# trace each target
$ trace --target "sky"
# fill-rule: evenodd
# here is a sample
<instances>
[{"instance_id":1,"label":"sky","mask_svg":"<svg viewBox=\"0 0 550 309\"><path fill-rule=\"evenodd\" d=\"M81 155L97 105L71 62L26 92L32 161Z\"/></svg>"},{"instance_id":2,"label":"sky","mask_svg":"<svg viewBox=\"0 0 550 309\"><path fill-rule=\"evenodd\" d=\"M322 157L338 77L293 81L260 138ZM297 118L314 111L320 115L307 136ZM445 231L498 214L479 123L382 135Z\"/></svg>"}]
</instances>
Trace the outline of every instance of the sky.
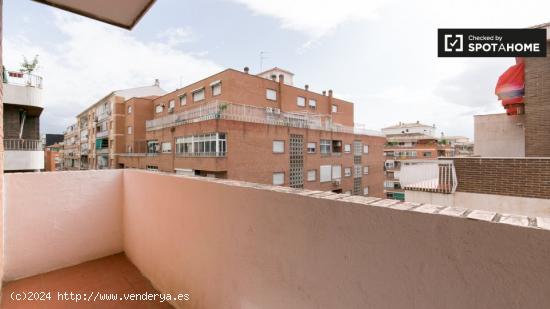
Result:
<instances>
[{"instance_id":1,"label":"sky","mask_svg":"<svg viewBox=\"0 0 550 309\"><path fill-rule=\"evenodd\" d=\"M18 70L24 56L31 58L39 54L39 68L36 74L44 78L44 111L41 117L41 133L61 133L74 122L77 114L113 90L150 85L158 78L163 89L170 91L227 68L241 69L248 65L252 73L275 66L295 72L294 85L301 88L307 83L313 92L333 89L335 97L355 102L355 122L376 130L401 122L419 122L437 125L438 131L448 135L461 135L473 138L473 115L504 112L494 93L494 88L499 75L515 62L512 58L437 58L437 28L523 28L550 21L550 1L516 0L486 1L410 0L340 0L336 1L320 0L159 0L131 32L29 1L4 0L4 35L3 48L4 64L8 70Z\"/></svg>"}]
</instances>

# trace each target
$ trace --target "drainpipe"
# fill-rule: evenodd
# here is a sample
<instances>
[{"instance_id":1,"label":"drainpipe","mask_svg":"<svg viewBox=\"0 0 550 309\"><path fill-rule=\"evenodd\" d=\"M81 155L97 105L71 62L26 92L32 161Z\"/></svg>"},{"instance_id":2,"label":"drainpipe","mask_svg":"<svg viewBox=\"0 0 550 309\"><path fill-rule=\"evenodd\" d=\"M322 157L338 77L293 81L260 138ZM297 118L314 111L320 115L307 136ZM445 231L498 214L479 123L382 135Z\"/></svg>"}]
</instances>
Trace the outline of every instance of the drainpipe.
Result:
<instances>
[{"instance_id":1,"label":"drainpipe","mask_svg":"<svg viewBox=\"0 0 550 309\"><path fill-rule=\"evenodd\" d=\"M333 123L332 111L333 99L333 92L330 88L330 90L328 90L328 104L330 119L330 124L332 127Z\"/></svg>"},{"instance_id":2,"label":"drainpipe","mask_svg":"<svg viewBox=\"0 0 550 309\"><path fill-rule=\"evenodd\" d=\"M20 126L19 139L22 139L22 136L25 123L26 117L26 110L22 109L21 111L20 109Z\"/></svg>"},{"instance_id":3,"label":"drainpipe","mask_svg":"<svg viewBox=\"0 0 550 309\"><path fill-rule=\"evenodd\" d=\"M284 75L282 74L279 75L278 94L278 102L279 108L282 112L282 90L284 82Z\"/></svg>"}]
</instances>

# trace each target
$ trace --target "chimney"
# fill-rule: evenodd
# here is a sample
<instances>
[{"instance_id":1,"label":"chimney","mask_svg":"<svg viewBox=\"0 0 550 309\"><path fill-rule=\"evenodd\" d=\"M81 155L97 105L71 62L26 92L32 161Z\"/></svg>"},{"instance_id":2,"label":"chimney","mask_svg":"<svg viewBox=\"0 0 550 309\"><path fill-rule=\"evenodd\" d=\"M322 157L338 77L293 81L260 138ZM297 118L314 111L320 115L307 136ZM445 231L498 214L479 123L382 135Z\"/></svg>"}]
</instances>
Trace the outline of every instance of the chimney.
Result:
<instances>
[{"instance_id":1,"label":"chimney","mask_svg":"<svg viewBox=\"0 0 550 309\"><path fill-rule=\"evenodd\" d=\"M417 119L416 124L419 124L419 121Z\"/></svg>"},{"instance_id":2,"label":"chimney","mask_svg":"<svg viewBox=\"0 0 550 309\"><path fill-rule=\"evenodd\" d=\"M281 74L279 76L279 83L284 84L284 76L285 75Z\"/></svg>"},{"instance_id":3,"label":"chimney","mask_svg":"<svg viewBox=\"0 0 550 309\"><path fill-rule=\"evenodd\" d=\"M247 74L249 74L249 67L245 66L244 68L244 72Z\"/></svg>"},{"instance_id":4,"label":"chimney","mask_svg":"<svg viewBox=\"0 0 550 309\"><path fill-rule=\"evenodd\" d=\"M326 95L326 91L323 90L322 93L323 97L324 96Z\"/></svg>"},{"instance_id":5,"label":"chimney","mask_svg":"<svg viewBox=\"0 0 550 309\"><path fill-rule=\"evenodd\" d=\"M160 86L160 82L159 79L155 79L154 86Z\"/></svg>"},{"instance_id":6,"label":"chimney","mask_svg":"<svg viewBox=\"0 0 550 309\"><path fill-rule=\"evenodd\" d=\"M331 97L333 96L333 90L329 90L328 92L328 96Z\"/></svg>"},{"instance_id":7,"label":"chimney","mask_svg":"<svg viewBox=\"0 0 550 309\"><path fill-rule=\"evenodd\" d=\"M277 78L275 74L273 74L270 76L273 81L276 81L276 77Z\"/></svg>"},{"instance_id":8,"label":"chimney","mask_svg":"<svg viewBox=\"0 0 550 309\"><path fill-rule=\"evenodd\" d=\"M309 89L309 85L306 84L304 88L305 88L306 91L310 90Z\"/></svg>"}]
</instances>

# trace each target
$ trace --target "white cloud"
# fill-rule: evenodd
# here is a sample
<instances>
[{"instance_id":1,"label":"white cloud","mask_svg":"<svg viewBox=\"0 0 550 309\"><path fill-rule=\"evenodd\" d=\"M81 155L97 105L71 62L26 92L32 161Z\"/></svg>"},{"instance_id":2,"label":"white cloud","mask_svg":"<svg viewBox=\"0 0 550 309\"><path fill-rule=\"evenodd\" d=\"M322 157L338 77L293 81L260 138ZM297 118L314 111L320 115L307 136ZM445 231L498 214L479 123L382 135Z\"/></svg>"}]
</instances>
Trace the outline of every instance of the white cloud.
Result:
<instances>
[{"instance_id":1,"label":"white cloud","mask_svg":"<svg viewBox=\"0 0 550 309\"><path fill-rule=\"evenodd\" d=\"M157 36L160 39L166 39L168 44L172 46L178 45L184 43L190 42L194 40L194 35L192 31L189 27L176 27L174 28L169 28L159 33Z\"/></svg>"},{"instance_id":2,"label":"white cloud","mask_svg":"<svg viewBox=\"0 0 550 309\"><path fill-rule=\"evenodd\" d=\"M338 1L328 0L280 0L276 1L254 0L234 0L247 6L249 9L258 14L273 16L281 21L281 26L284 28L303 32L313 38L318 38L328 33L341 24L345 22L360 20L375 17L377 11L382 5L383 1L373 0L342 0Z\"/></svg>"},{"instance_id":3,"label":"white cloud","mask_svg":"<svg viewBox=\"0 0 550 309\"><path fill-rule=\"evenodd\" d=\"M40 70L36 73L44 77L43 97L45 108L41 121L43 132L60 132L74 120L75 115L113 90L149 85L157 78L161 80L161 87L168 91L180 86L179 83L189 83L221 69L217 64L194 54L177 49L174 45L176 41L189 36L186 30L169 30L156 41L144 42L134 37L132 33L93 21L63 13L55 13L56 27L66 38L64 42L31 42L24 37L11 35L6 33L4 41L4 64L9 69L18 69L23 55L31 57L38 53L40 61Z\"/></svg>"}]
</instances>

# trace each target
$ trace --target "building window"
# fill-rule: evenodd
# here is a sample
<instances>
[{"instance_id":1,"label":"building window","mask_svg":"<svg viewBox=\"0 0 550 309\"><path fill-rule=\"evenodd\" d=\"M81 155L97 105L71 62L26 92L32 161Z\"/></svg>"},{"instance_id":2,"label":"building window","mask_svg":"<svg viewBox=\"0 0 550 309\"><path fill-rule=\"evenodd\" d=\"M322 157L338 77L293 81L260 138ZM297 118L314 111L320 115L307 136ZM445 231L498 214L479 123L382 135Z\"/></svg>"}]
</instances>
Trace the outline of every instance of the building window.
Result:
<instances>
[{"instance_id":1,"label":"building window","mask_svg":"<svg viewBox=\"0 0 550 309\"><path fill-rule=\"evenodd\" d=\"M335 153L340 154L342 151L342 141L338 140L333 140L332 143L332 153Z\"/></svg>"},{"instance_id":2,"label":"building window","mask_svg":"<svg viewBox=\"0 0 550 309\"><path fill-rule=\"evenodd\" d=\"M130 114L132 113L132 107L130 104L127 109L127 113Z\"/></svg>"},{"instance_id":3,"label":"building window","mask_svg":"<svg viewBox=\"0 0 550 309\"><path fill-rule=\"evenodd\" d=\"M316 100L312 99L309 99L308 102L308 106L313 109L317 108L316 107Z\"/></svg>"},{"instance_id":4,"label":"building window","mask_svg":"<svg viewBox=\"0 0 550 309\"><path fill-rule=\"evenodd\" d=\"M363 169L363 173L364 175L368 175L369 173L369 168L368 166L364 166Z\"/></svg>"},{"instance_id":5,"label":"building window","mask_svg":"<svg viewBox=\"0 0 550 309\"><path fill-rule=\"evenodd\" d=\"M276 101L277 99L277 92L275 90L271 89L266 89L266 98L269 100Z\"/></svg>"},{"instance_id":6,"label":"building window","mask_svg":"<svg viewBox=\"0 0 550 309\"><path fill-rule=\"evenodd\" d=\"M309 170L307 173L307 181L315 181L316 179L316 170Z\"/></svg>"},{"instance_id":7,"label":"building window","mask_svg":"<svg viewBox=\"0 0 550 309\"><path fill-rule=\"evenodd\" d=\"M330 154L331 150L331 140L320 140L320 153L323 154Z\"/></svg>"},{"instance_id":8,"label":"building window","mask_svg":"<svg viewBox=\"0 0 550 309\"><path fill-rule=\"evenodd\" d=\"M160 151L160 149L159 144L157 140L149 140L151 141L147 141L147 153L152 153L150 154L159 153Z\"/></svg>"},{"instance_id":9,"label":"building window","mask_svg":"<svg viewBox=\"0 0 550 309\"><path fill-rule=\"evenodd\" d=\"M158 166L147 165L146 168L148 171L158 171Z\"/></svg>"},{"instance_id":10,"label":"building window","mask_svg":"<svg viewBox=\"0 0 550 309\"><path fill-rule=\"evenodd\" d=\"M332 179L334 180L341 179L341 165L333 165L332 168Z\"/></svg>"},{"instance_id":11,"label":"building window","mask_svg":"<svg viewBox=\"0 0 550 309\"><path fill-rule=\"evenodd\" d=\"M204 88L200 88L202 89L195 90L192 94L193 98L193 102L195 102L200 101L205 99L205 92Z\"/></svg>"},{"instance_id":12,"label":"building window","mask_svg":"<svg viewBox=\"0 0 550 309\"><path fill-rule=\"evenodd\" d=\"M362 169L361 165L354 165L354 178L360 178L361 176Z\"/></svg>"},{"instance_id":13,"label":"building window","mask_svg":"<svg viewBox=\"0 0 550 309\"><path fill-rule=\"evenodd\" d=\"M128 126L127 131L128 134L132 134L132 126Z\"/></svg>"},{"instance_id":14,"label":"building window","mask_svg":"<svg viewBox=\"0 0 550 309\"><path fill-rule=\"evenodd\" d=\"M273 141L272 149L273 153L284 153L284 141Z\"/></svg>"},{"instance_id":15,"label":"building window","mask_svg":"<svg viewBox=\"0 0 550 309\"><path fill-rule=\"evenodd\" d=\"M352 172L351 173L351 169L350 167L346 167L344 170L344 176L346 177L350 177Z\"/></svg>"},{"instance_id":16,"label":"building window","mask_svg":"<svg viewBox=\"0 0 550 309\"><path fill-rule=\"evenodd\" d=\"M301 107L305 107L305 100L307 100L303 97L298 96L297 99L297 106Z\"/></svg>"},{"instance_id":17,"label":"building window","mask_svg":"<svg viewBox=\"0 0 550 309\"><path fill-rule=\"evenodd\" d=\"M163 142L161 146L162 153L171 153L172 149L171 151L171 142Z\"/></svg>"},{"instance_id":18,"label":"building window","mask_svg":"<svg viewBox=\"0 0 550 309\"><path fill-rule=\"evenodd\" d=\"M432 155L432 153L430 152L423 152L423 156L426 157L431 157Z\"/></svg>"},{"instance_id":19,"label":"building window","mask_svg":"<svg viewBox=\"0 0 550 309\"><path fill-rule=\"evenodd\" d=\"M221 94L221 81L216 81L210 84L212 92L212 96L216 96Z\"/></svg>"},{"instance_id":20,"label":"building window","mask_svg":"<svg viewBox=\"0 0 550 309\"><path fill-rule=\"evenodd\" d=\"M334 104L332 106L332 113L337 113L338 111L338 106Z\"/></svg>"},{"instance_id":21,"label":"building window","mask_svg":"<svg viewBox=\"0 0 550 309\"><path fill-rule=\"evenodd\" d=\"M226 133L210 133L206 134L196 135L176 138L176 154L182 156L207 156L216 157L225 156L227 149Z\"/></svg>"},{"instance_id":22,"label":"building window","mask_svg":"<svg viewBox=\"0 0 550 309\"><path fill-rule=\"evenodd\" d=\"M162 104L158 104L157 106L156 104L155 111L157 113L162 113L163 111L163 106Z\"/></svg>"},{"instance_id":23,"label":"building window","mask_svg":"<svg viewBox=\"0 0 550 309\"><path fill-rule=\"evenodd\" d=\"M187 101L186 103L186 94L183 94L179 96L180 107L181 106L182 106L186 105Z\"/></svg>"},{"instance_id":24,"label":"building window","mask_svg":"<svg viewBox=\"0 0 550 309\"><path fill-rule=\"evenodd\" d=\"M350 153L351 151L351 145L349 144L345 144L344 147L344 152L346 153Z\"/></svg>"},{"instance_id":25,"label":"building window","mask_svg":"<svg viewBox=\"0 0 550 309\"><path fill-rule=\"evenodd\" d=\"M363 148L363 152L364 154L368 154L369 152L369 147L368 145L364 145ZM415 151L415 155L416 157L416 153Z\"/></svg>"},{"instance_id":26,"label":"building window","mask_svg":"<svg viewBox=\"0 0 550 309\"><path fill-rule=\"evenodd\" d=\"M332 180L331 174L332 166L330 165L324 165L320 166L320 182L328 182Z\"/></svg>"},{"instance_id":27,"label":"building window","mask_svg":"<svg viewBox=\"0 0 550 309\"><path fill-rule=\"evenodd\" d=\"M127 147L127 153L132 153L132 147L133 146L129 145Z\"/></svg>"},{"instance_id":28,"label":"building window","mask_svg":"<svg viewBox=\"0 0 550 309\"><path fill-rule=\"evenodd\" d=\"M174 109L175 105L175 101L174 100L170 100L169 103L169 109Z\"/></svg>"},{"instance_id":29,"label":"building window","mask_svg":"<svg viewBox=\"0 0 550 309\"><path fill-rule=\"evenodd\" d=\"M369 192L369 187L367 187L369 186L365 187L363 191L363 195L368 196Z\"/></svg>"},{"instance_id":30,"label":"building window","mask_svg":"<svg viewBox=\"0 0 550 309\"><path fill-rule=\"evenodd\" d=\"M277 173L273 173L273 185L284 185L284 172L275 172Z\"/></svg>"},{"instance_id":31,"label":"building window","mask_svg":"<svg viewBox=\"0 0 550 309\"><path fill-rule=\"evenodd\" d=\"M314 142L308 142L307 145L307 153L310 153L311 154L316 152L316 143Z\"/></svg>"}]
</instances>

